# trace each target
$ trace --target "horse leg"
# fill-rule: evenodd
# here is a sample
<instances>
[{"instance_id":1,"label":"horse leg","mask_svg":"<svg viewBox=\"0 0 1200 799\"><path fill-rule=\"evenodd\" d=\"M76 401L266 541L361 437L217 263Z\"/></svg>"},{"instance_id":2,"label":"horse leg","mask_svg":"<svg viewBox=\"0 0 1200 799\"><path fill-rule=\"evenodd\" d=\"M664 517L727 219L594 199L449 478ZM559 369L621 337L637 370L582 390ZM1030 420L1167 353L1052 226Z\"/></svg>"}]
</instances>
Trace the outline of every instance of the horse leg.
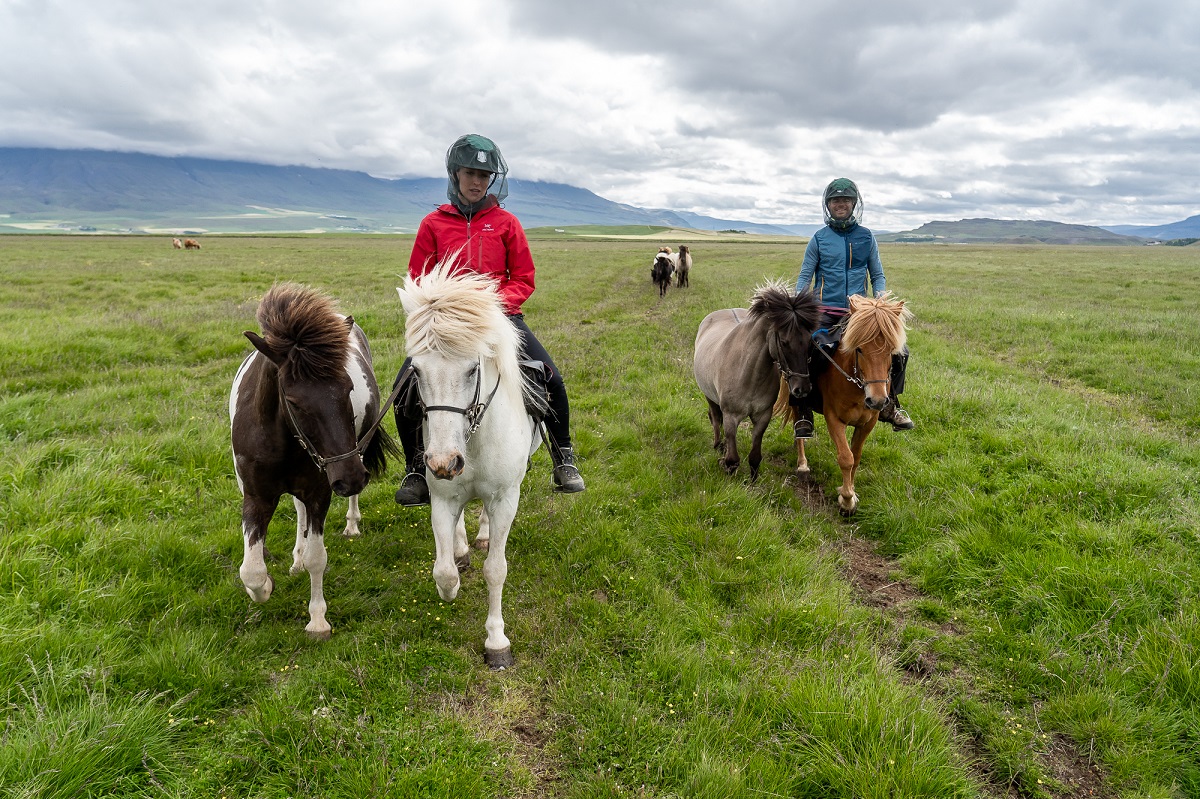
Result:
<instances>
[{"instance_id":1,"label":"horse leg","mask_svg":"<svg viewBox=\"0 0 1200 799\"><path fill-rule=\"evenodd\" d=\"M293 501L296 512L296 537L292 555L293 561L288 573L294 576L303 571L304 554L307 541L308 520L306 507L301 500L293 496Z\"/></svg>"},{"instance_id":2,"label":"horse leg","mask_svg":"<svg viewBox=\"0 0 1200 799\"><path fill-rule=\"evenodd\" d=\"M488 553L483 566L483 575L488 588L488 614L485 626L487 633L485 641L485 661L489 667L495 670L507 668L513 664L510 641L505 634L502 613L502 593L507 574L507 564L505 552L507 537L516 514L520 488L515 488L497 498L489 509L490 541Z\"/></svg>"},{"instance_id":3,"label":"horse leg","mask_svg":"<svg viewBox=\"0 0 1200 799\"><path fill-rule=\"evenodd\" d=\"M267 570L264 555L265 534L278 501L277 497L273 500L245 495L243 499L242 521L244 545L243 561L239 569L239 576L248 594L255 602L264 603L269 599L273 591L274 583Z\"/></svg>"},{"instance_id":4,"label":"horse leg","mask_svg":"<svg viewBox=\"0 0 1200 799\"><path fill-rule=\"evenodd\" d=\"M490 518L485 507L480 511L479 525L479 529L474 541L474 547L479 550L485 552L489 550L490 536Z\"/></svg>"},{"instance_id":5,"label":"horse leg","mask_svg":"<svg viewBox=\"0 0 1200 799\"><path fill-rule=\"evenodd\" d=\"M797 438L795 443L797 454L797 460L796 473L799 475L807 475L810 471L805 452L805 439Z\"/></svg>"},{"instance_id":6,"label":"horse leg","mask_svg":"<svg viewBox=\"0 0 1200 799\"><path fill-rule=\"evenodd\" d=\"M470 567L470 550L467 540L465 521L465 506L464 509L459 515L455 526L453 551L456 567L460 572Z\"/></svg>"},{"instance_id":7,"label":"horse leg","mask_svg":"<svg viewBox=\"0 0 1200 799\"><path fill-rule=\"evenodd\" d=\"M359 522L362 518L359 505L359 495L351 495L348 499L348 508L346 516L347 523L342 535L347 538L356 538L360 536L361 532L359 526Z\"/></svg>"},{"instance_id":8,"label":"horse leg","mask_svg":"<svg viewBox=\"0 0 1200 799\"><path fill-rule=\"evenodd\" d=\"M865 441L877 423L877 418L873 418L868 422L854 428L854 433L851 440L850 447L853 459L853 465L851 475L851 482L856 478L857 470L861 462L861 454Z\"/></svg>"},{"instance_id":9,"label":"horse leg","mask_svg":"<svg viewBox=\"0 0 1200 799\"><path fill-rule=\"evenodd\" d=\"M836 417L826 415L826 425L837 451L837 461L842 473L843 481L838 493L838 501L840 512L845 516L850 516L857 510L858 498L854 490L854 477L855 457L847 440L845 423Z\"/></svg>"},{"instance_id":10,"label":"horse leg","mask_svg":"<svg viewBox=\"0 0 1200 799\"><path fill-rule=\"evenodd\" d=\"M714 438L712 446L714 450L722 450L723 440L723 412L718 404L708 399L708 412L711 425L712 425Z\"/></svg>"},{"instance_id":11,"label":"horse leg","mask_svg":"<svg viewBox=\"0 0 1200 799\"><path fill-rule=\"evenodd\" d=\"M440 598L448 602L454 600L460 587L460 579L454 556L456 529L463 510L462 505L435 496L432 498L431 519L435 542L435 560L433 575Z\"/></svg>"},{"instance_id":12,"label":"horse leg","mask_svg":"<svg viewBox=\"0 0 1200 799\"><path fill-rule=\"evenodd\" d=\"M723 457L719 459L728 474L734 474L740 462L740 456L738 452L736 436L739 420L735 418L733 414L723 416L724 444Z\"/></svg>"},{"instance_id":13,"label":"horse leg","mask_svg":"<svg viewBox=\"0 0 1200 799\"><path fill-rule=\"evenodd\" d=\"M327 605L323 595L323 578L327 565L327 552L323 538L323 530L330 499L326 498L314 500L307 508L308 525L303 553L302 567L310 576L309 622L305 629L308 635L315 640L329 640L333 629L326 618Z\"/></svg>"},{"instance_id":14,"label":"horse leg","mask_svg":"<svg viewBox=\"0 0 1200 799\"><path fill-rule=\"evenodd\" d=\"M756 482L762 458L762 439L771 420L771 415L769 411L762 414L760 418L754 421L752 433L752 445L748 457L748 463L750 468L751 482Z\"/></svg>"}]
</instances>

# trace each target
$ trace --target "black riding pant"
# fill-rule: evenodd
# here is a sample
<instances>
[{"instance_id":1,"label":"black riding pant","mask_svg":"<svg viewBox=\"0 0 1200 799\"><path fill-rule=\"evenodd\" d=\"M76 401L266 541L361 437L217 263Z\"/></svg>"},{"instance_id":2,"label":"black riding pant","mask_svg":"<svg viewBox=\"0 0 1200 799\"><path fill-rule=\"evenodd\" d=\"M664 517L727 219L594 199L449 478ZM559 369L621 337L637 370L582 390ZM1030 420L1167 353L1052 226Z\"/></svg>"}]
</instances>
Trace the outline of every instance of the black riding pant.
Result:
<instances>
[{"instance_id":1,"label":"black riding pant","mask_svg":"<svg viewBox=\"0 0 1200 799\"><path fill-rule=\"evenodd\" d=\"M569 401L564 380L544 347L525 323L523 314L507 316L521 335L522 359L542 361L549 369L550 376L547 385L549 397L549 410L544 420L554 445L560 448L571 448ZM409 418L398 405L394 413L398 434L405 456L407 466L411 471L415 456L424 449L420 439L421 431L421 419ZM405 377L411 366L411 358L406 358L393 384L393 388Z\"/></svg>"}]
</instances>

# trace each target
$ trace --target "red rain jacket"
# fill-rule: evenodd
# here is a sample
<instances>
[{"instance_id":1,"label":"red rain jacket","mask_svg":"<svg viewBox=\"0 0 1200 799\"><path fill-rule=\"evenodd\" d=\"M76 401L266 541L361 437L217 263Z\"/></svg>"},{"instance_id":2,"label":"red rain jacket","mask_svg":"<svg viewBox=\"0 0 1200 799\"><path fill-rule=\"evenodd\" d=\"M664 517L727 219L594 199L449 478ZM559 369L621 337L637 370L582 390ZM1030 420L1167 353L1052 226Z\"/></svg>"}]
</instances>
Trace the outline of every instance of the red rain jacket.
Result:
<instances>
[{"instance_id":1,"label":"red rain jacket","mask_svg":"<svg viewBox=\"0 0 1200 799\"><path fill-rule=\"evenodd\" d=\"M522 227L516 217L496 204L476 212L470 221L452 204L443 204L423 219L417 232L409 262L409 273L415 279L429 272L437 262L453 255L461 249L458 258L459 267L490 276L496 281L507 314L519 314L523 303L535 290L535 269L530 249Z\"/></svg>"}]
</instances>

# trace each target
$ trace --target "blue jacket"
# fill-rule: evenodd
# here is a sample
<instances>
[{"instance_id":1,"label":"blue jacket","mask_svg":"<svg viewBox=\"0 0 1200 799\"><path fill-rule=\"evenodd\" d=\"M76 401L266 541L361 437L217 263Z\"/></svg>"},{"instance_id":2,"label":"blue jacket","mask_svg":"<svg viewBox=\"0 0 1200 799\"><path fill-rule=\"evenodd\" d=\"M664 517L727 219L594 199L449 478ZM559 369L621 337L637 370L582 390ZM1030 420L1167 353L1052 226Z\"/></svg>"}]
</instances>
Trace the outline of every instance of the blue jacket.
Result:
<instances>
[{"instance_id":1,"label":"blue jacket","mask_svg":"<svg viewBox=\"0 0 1200 799\"><path fill-rule=\"evenodd\" d=\"M838 231L828 226L819 229L808 242L796 287L798 293L813 285L813 293L820 305L849 309L848 297L855 294L867 296L868 276L870 282L871 296L877 296L886 289L886 282L876 240L872 232L861 225L856 225L847 231Z\"/></svg>"}]
</instances>

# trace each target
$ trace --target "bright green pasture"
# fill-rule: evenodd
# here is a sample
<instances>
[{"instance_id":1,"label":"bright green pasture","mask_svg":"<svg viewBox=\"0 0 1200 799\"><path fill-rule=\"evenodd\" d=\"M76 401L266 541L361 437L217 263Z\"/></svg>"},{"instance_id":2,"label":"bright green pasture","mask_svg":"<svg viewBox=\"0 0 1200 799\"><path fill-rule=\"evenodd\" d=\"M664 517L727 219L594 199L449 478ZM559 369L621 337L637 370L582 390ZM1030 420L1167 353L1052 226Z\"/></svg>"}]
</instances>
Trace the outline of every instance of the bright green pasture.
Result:
<instances>
[{"instance_id":1,"label":"bright green pasture","mask_svg":"<svg viewBox=\"0 0 1200 799\"><path fill-rule=\"evenodd\" d=\"M455 604L437 600L427 509L398 509L391 500L398 470L363 493L362 540L338 536L346 503L336 500L328 522L330 642L306 640L308 577L287 575L295 511L282 505L269 536L276 593L260 607L240 587L240 501L229 454L227 396L259 298L275 280L300 280L330 291L371 337L379 382L388 384L403 359L403 319L396 292L412 240L405 237L205 238L203 251L173 251L167 239L0 236L0 501L0 794L18 797L753 797L1200 796L1200 394L1195 387L1200 348L1193 287L1200 278L1200 249L884 246L890 285L916 312L906 404L919 426L906 435L880 429L867 443L858 482L862 510L848 523L835 512L836 469L827 440L809 447L815 483L797 482L789 433L773 425L757 485L718 469L703 401L691 377L691 340L707 311L745 304L758 282L797 274L804 241L693 242L692 286L659 298L648 276L655 243L535 237L539 284L527 318L567 376L587 493L552 495L547 455L536 454L510 541L505 613L517 667L493 674L481 662L486 596L479 568L470 570ZM855 557L864 540L892 559L890 579L867 589Z\"/></svg>"}]
</instances>

